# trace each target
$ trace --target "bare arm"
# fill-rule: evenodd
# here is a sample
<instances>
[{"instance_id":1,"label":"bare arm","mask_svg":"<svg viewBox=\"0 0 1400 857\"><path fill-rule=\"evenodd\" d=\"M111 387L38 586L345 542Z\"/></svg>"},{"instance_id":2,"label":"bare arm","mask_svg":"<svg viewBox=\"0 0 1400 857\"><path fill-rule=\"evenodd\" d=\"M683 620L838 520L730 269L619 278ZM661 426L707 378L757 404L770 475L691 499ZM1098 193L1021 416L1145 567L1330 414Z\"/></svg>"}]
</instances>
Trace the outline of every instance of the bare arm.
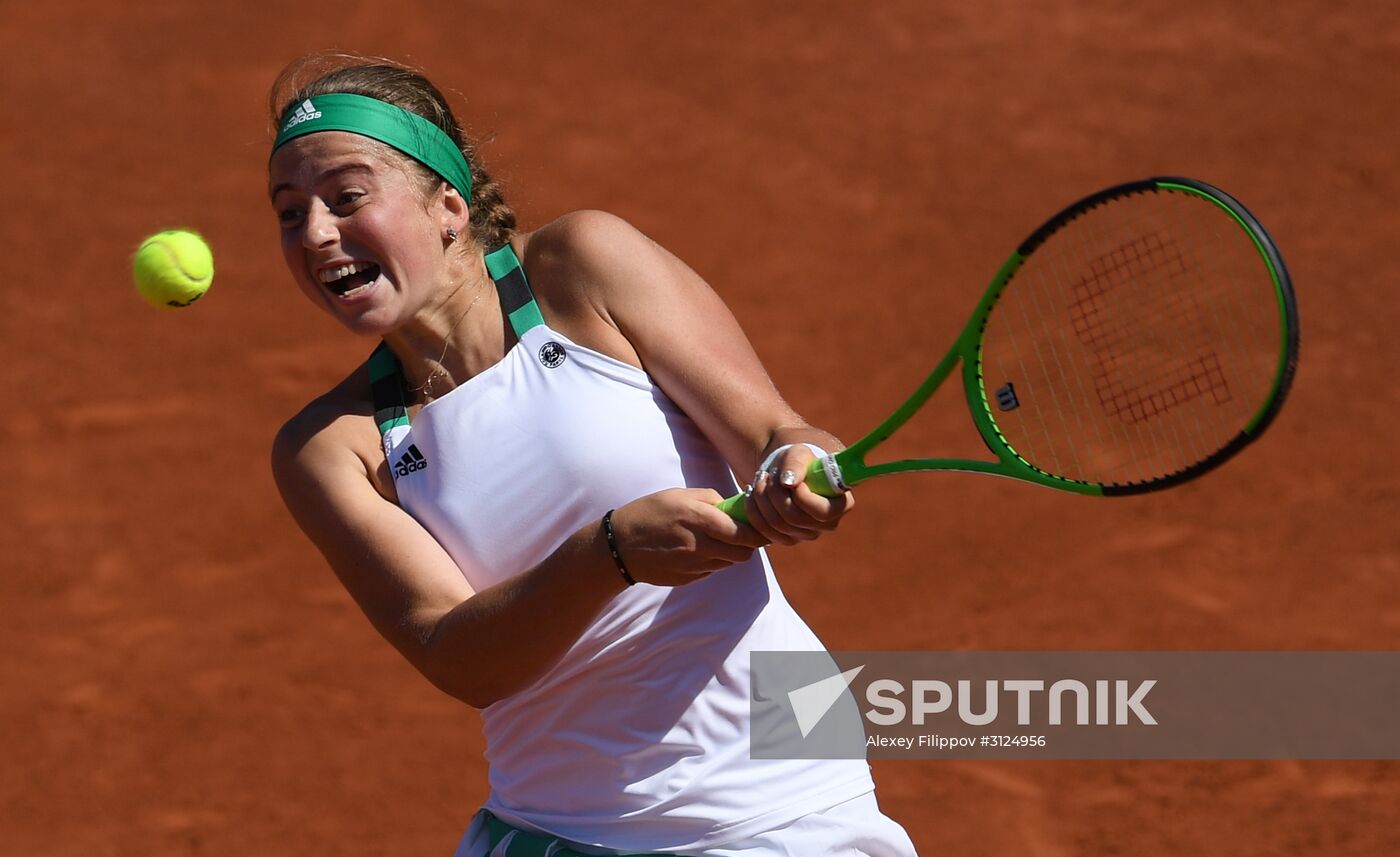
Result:
<instances>
[{"instance_id":1,"label":"bare arm","mask_svg":"<svg viewBox=\"0 0 1400 857\"><path fill-rule=\"evenodd\" d=\"M767 540L786 544L814 538L833 527L853 505L853 497L821 498L801 483L812 454L802 443L812 443L832 453L843 445L830 434L810 425L785 402L769 378L743 330L718 295L688 266L624 221L604 212L579 212L558 221L535 237L549 268L560 259L571 289L586 297L589 313L603 319L617 335L610 345L614 354L640 364L716 445L737 474L749 475L772 449L798 443L777 461L778 474L790 473L789 485L771 477L758 481L748 505L750 522Z\"/></svg>"},{"instance_id":2,"label":"bare arm","mask_svg":"<svg viewBox=\"0 0 1400 857\"><path fill-rule=\"evenodd\" d=\"M295 420L280 432L273 450L274 472L287 507L378 631L440 690L479 708L527 687L559 659L603 608L625 588L597 523L581 528L539 565L486 590L474 592L448 554L410 515L378 494L344 435L355 428L346 419L312 427ZM639 581L678 586L747 557L761 541L751 530L739 527L711 507L717 496L713 491L678 489L644 497L619 509L616 516L629 522L628 568Z\"/></svg>"}]
</instances>

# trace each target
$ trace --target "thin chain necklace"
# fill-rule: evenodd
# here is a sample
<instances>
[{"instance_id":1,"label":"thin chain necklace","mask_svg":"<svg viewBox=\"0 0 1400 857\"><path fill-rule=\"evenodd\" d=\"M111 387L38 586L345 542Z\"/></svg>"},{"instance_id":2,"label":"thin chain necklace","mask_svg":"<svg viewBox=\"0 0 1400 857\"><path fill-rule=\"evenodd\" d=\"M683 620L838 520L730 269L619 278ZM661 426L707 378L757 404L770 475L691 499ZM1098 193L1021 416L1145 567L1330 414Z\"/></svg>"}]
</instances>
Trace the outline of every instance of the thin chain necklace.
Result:
<instances>
[{"instance_id":1,"label":"thin chain necklace","mask_svg":"<svg viewBox=\"0 0 1400 857\"><path fill-rule=\"evenodd\" d=\"M444 349L436 363L436 367L430 371L423 385L410 389L414 393L421 393L425 401L432 397L432 387L435 380L439 375L447 374L443 371L443 365L450 343L451 336L474 307L487 290L483 285L478 288L478 292L461 315L449 330L445 337Z\"/></svg>"}]
</instances>

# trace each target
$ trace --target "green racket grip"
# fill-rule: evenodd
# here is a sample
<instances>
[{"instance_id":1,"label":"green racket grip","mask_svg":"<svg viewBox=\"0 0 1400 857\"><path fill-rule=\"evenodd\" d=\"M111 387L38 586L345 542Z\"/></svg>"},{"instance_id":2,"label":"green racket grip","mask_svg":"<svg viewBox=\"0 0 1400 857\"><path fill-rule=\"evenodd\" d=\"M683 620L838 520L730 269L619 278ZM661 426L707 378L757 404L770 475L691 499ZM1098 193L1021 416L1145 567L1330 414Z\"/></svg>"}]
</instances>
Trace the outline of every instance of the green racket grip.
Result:
<instances>
[{"instance_id":1,"label":"green racket grip","mask_svg":"<svg viewBox=\"0 0 1400 857\"><path fill-rule=\"evenodd\" d=\"M832 484L824 459L818 458L809 462L804 480L809 489L820 495L830 497L840 496L843 492ZM749 523L745 503L746 495L741 492L718 502L717 507L734 519L742 523ZM839 471L839 467L833 459L832 464Z\"/></svg>"},{"instance_id":2,"label":"green racket grip","mask_svg":"<svg viewBox=\"0 0 1400 857\"><path fill-rule=\"evenodd\" d=\"M745 506L746 495L742 492L718 502L717 507L732 518L741 523L748 523L748 518Z\"/></svg>"}]
</instances>

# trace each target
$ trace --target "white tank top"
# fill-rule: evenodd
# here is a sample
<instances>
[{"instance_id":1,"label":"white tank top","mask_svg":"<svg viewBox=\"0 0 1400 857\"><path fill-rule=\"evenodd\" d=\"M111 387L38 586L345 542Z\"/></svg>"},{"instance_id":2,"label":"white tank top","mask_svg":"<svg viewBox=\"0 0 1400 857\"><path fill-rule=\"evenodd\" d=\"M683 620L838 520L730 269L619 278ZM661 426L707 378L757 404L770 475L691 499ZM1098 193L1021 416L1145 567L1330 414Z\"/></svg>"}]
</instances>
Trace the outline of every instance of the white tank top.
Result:
<instances>
[{"instance_id":1,"label":"white tank top","mask_svg":"<svg viewBox=\"0 0 1400 857\"><path fill-rule=\"evenodd\" d=\"M491 792L485 807L507 822L577 842L633 851L689 851L731 843L874 789L864 760L753 760L749 751L749 652L753 650L819 650L824 647L785 600L762 550L754 558L683 587L636 585L620 594L548 672L531 686L482 710ZM475 590L481 590L537 565L573 533L634 498L671 487L710 487L727 496L737 489L732 475L714 445L642 370L574 343L545 324L509 246L488 255L488 265L520 340L500 362L423 408L409 424L403 411L402 378L386 347L372 361L377 414L400 503L444 546Z\"/></svg>"}]
</instances>

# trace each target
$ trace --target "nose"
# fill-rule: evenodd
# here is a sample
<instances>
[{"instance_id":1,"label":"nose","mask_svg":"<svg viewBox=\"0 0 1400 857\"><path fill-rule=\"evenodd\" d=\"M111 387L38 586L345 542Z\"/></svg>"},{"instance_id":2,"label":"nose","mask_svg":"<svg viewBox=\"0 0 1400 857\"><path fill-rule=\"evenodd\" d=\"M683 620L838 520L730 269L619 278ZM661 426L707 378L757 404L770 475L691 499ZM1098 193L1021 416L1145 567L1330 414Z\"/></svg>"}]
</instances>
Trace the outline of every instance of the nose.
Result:
<instances>
[{"instance_id":1,"label":"nose","mask_svg":"<svg viewBox=\"0 0 1400 857\"><path fill-rule=\"evenodd\" d=\"M338 239L338 230L334 214L319 200L313 200L306 213L302 236L304 245L309 249L320 249L334 244Z\"/></svg>"}]
</instances>

